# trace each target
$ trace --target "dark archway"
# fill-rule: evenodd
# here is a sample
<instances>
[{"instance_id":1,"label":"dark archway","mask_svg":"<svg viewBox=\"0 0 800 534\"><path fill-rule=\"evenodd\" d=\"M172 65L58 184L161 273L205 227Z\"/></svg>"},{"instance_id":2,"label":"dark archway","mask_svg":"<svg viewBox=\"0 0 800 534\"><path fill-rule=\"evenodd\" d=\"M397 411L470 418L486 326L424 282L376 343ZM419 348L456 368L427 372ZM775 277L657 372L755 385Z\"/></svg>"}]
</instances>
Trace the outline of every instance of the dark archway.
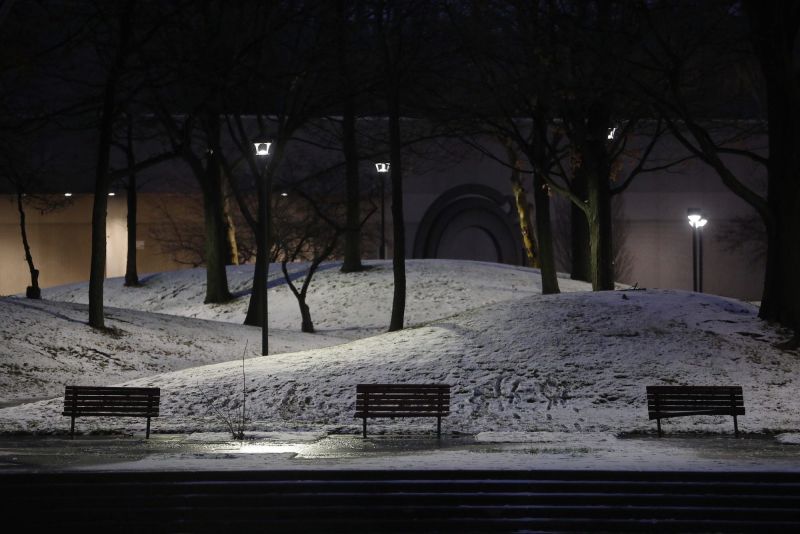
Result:
<instances>
[{"instance_id":1,"label":"dark archway","mask_svg":"<svg viewBox=\"0 0 800 534\"><path fill-rule=\"evenodd\" d=\"M522 243L515 223L512 198L503 195L491 187L475 184L466 184L446 191L427 210L419 226L414 242L414 258L470 259L519 265L523 264Z\"/></svg>"}]
</instances>

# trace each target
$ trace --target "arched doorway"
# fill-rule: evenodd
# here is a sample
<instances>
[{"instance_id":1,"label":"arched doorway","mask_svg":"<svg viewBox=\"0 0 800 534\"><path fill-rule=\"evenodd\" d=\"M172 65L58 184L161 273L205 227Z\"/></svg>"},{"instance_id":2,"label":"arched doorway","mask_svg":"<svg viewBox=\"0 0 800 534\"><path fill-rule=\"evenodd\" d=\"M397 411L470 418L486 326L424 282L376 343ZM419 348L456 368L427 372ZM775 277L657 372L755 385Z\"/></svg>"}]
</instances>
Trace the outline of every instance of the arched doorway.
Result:
<instances>
[{"instance_id":1,"label":"arched doorway","mask_svg":"<svg viewBox=\"0 0 800 534\"><path fill-rule=\"evenodd\" d=\"M421 258L466 259L519 265L523 263L522 244L513 215L512 200L486 185L469 184L456 187L445 192L427 210L420 224L415 238L414 257Z\"/></svg>"}]
</instances>

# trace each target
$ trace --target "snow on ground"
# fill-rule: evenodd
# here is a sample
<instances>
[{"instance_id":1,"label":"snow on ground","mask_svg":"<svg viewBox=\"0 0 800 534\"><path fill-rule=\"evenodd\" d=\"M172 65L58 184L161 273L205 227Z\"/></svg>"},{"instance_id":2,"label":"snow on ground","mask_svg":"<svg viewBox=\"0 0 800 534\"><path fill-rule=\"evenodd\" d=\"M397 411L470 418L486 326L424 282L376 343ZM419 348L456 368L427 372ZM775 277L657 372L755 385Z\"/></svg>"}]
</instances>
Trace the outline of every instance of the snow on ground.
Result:
<instances>
[{"instance_id":1,"label":"snow on ground","mask_svg":"<svg viewBox=\"0 0 800 534\"><path fill-rule=\"evenodd\" d=\"M541 293L540 277L537 270L484 262L435 260L408 260L406 325L417 325L492 303ZM393 286L392 261L364 261L369 268L362 272L344 274L339 271L340 263L324 263L313 277L308 294L308 302L316 329L321 332L355 339L386 331L391 313ZM104 293L107 306L237 323L243 322L247 309L253 273L252 264L228 268L229 290L240 297L230 303L219 305L203 305L205 294L205 272L202 268L143 276L143 288L124 288L122 277L106 280ZM270 269L269 314L269 328L299 330L301 322L297 301L286 285L279 264L273 264ZM52 300L82 303L89 303L86 283L43 289L43 297ZM562 291L584 291L590 288L585 283L563 278L558 281ZM303 273L307 267L306 263L288 264L290 274Z\"/></svg>"},{"instance_id":2,"label":"snow on ground","mask_svg":"<svg viewBox=\"0 0 800 534\"><path fill-rule=\"evenodd\" d=\"M108 333L99 332L86 326L88 290L85 283L46 289L42 302L17 297L0 300L0 405L62 394L64 384L104 385L200 365L241 359L247 342L247 358L261 354L261 329L242 325L248 304L253 265L229 268L230 287L239 297L226 304L204 305L205 269L192 269L146 276L140 288L125 288L121 278L107 279L104 290ZM277 286L270 290L270 352L274 354L326 347L385 331L389 321L392 290L391 262L367 262L372 268L362 273L341 274L336 263L324 264L313 279L308 300L318 328L314 335L298 332L301 321L295 297L288 291L278 265L271 266L272 282ZM406 324L421 324L490 303L540 293L539 276L536 270L489 263L428 260L408 262L408 309ZM562 280L565 290L587 290L586 283ZM307 264L290 264L290 274L306 272Z\"/></svg>"},{"instance_id":3,"label":"snow on ground","mask_svg":"<svg viewBox=\"0 0 800 534\"><path fill-rule=\"evenodd\" d=\"M105 308L107 333L88 327L88 311L86 305L19 298L2 298L0 304L0 405L14 403L29 399L63 395L65 384L107 385L135 378L240 358L247 343L249 356L259 353L261 340L261 329L246 326L113 308ZM272 331L271 342L274 349L286 352L337 344L344 340L330 336L302 334L296 331Z\"/></svg>"},{"instance_id":4,"label":"snow on ground","mask_svg":"<svg viewBox=\"0 0 800 534\"><path fill-rule=\"evenodd\" d=\"M409 261L410 322L421 325L325 348L246 359L245 363L248 413L252 431L291 431L358 432L361 424L353 418L355 384L363 382L444 382L452 385L451 415L443 422L445 431L483 435L488 441L494 433L652 432L654 425L646 417L645 386L649 384L742 384L748 414L740 418L740 428L746 432L796 431L800 426L796 395L800 357L772 347L782 334L758 319L755 306L729 299L679 291L659 290L567 293L541 297L534 271L472 262ZM152 424L156 432L224 431L224 424L210 412L210 404L222 411L237 408L242 388L242 363L235 360L130 380L127 385L162 387L162 416ZM351 278L332 269L319 274L317 323L326 325L327 333L357 332L359 322L368 329L385 323L390 299L383 292L391 284L386 268L377 267ZM69 426L61 415L60 398L0 410L0 429L6 431L61 432ZM664 421L665 431L732 432L731 417L691 417ZM370 432L430 432L436 423L429 420L370 421ZM78 420L80 430L140 431L143 421L90 419ZM2 335L16 335L14 329L4 325ZM150 296L139 302L153 304Z\"/></svg>"}]
</instances>

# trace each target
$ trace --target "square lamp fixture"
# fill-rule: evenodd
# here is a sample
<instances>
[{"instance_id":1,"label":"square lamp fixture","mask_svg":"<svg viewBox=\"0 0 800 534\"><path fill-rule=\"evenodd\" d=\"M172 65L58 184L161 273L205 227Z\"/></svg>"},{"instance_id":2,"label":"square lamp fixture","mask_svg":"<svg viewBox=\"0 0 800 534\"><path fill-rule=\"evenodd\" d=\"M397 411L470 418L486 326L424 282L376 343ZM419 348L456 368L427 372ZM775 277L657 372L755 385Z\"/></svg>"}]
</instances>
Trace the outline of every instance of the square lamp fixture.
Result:
<instances>
[{"instance_id":1,"label":"square lamp fixture","mask_svg":"<svg viewBox=\"0 0 800 534\"><path fill-rule=\"evenodd\" d=\"M263 156L269 155L272 142L254 142L255 151L256 155Z\"/></svg>"},{"instance_id":2,"label":"square lamp fixture","mask_svg":"<svg viewBox=\"0 0 800 534\"><path fill-rule=\"evenodd\" d=\"M388 173L390 168L390 163L386 162L383 162L379 163L375 163L375 166L378 173Z\"/></svg>"}]
</instances>

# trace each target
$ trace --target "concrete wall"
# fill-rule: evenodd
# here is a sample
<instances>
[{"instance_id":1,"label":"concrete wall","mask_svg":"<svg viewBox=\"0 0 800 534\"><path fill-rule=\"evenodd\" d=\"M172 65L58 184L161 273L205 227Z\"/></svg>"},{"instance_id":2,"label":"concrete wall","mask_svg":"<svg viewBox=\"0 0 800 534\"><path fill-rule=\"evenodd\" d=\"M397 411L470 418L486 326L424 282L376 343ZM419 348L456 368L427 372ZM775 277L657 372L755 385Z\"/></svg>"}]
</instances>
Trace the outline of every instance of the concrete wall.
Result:
<instances>
[{"instance_id":1,"label":"concrete wall","mask_svg":"<svg viewBox=\"0 0 800 534\"><path fill-rule=\"evenodd\" d=\"M763 264L753 260L751 244L745 243L737 250L729 251L719 239L728 224L736 218L754 214L751 208L730 192L707 166L694 160L668 170L641 175L621 197L621 207L614 222L626 235L624 248L628 259L622 283L638 283L640 287L692 289L692 234L685 215L689 207L703 208L710 222L704 229L704 291L749 300L759 300L763 283ZM498 259L498 249L519 246L519 255L505 254L504 261L514 263L522 262L508 169L499 163L506 155L498 146L492 157L462 147L454 151L428 152L425 157L409 156L404 161L404 198L407 257L422 257L418 244L432 232L439 232L437 257L488 260ZM34 260L41 272L40 285L45 287L89 279L91 196L77 194L68 208L45 215L28 209L28 228ZM140 274L180 268L199 261L200 255L178 262L153 239L154 231L169 231L170 225L202 227L202 210L197 194L146 193L140 195L138 239L140 244L138 267ZM30 282L19 233L18 218L13 196L0 196L0 294L21 293ZM107 276L124 276L126 249L125 196L121 194L109 200L107 232L108 240ZM459 188L475 191L490 187L492 195L469 194L460 198L461 206L433 225L429 224L442 200ZM563 249L569 234L568 202L553 196L554 222ZM379 212L365 225L363 252L365 259L378 257ZM756 185L763 180L763 170L745 160L731 161L735 173ZM386 218L387 258L391 258L391 204L387 187ZM673 144L666 144L654 160L655 165L682 151ZM362 167L362 181L375 185L374 167L366 161ZM562 268L569 263L561 257ZM480 212L481 202L488 208Z\"/></svg>"},{"instance_id":2,"label":"concrete wall","mask_svg":"<svg viewBox=\"0 0 800 534\"><path fill-rule=\"evenodd\" d=\"M93 196L88 194L75 194L70 205L51 213L44 214L30 206L26 210L26 226L34 264L40 272L40 287L46 287L88 280L91 249L91 217ZM164 209L168 208L178 212L197 213L197 199L183 195L166 195L140 194L138 230L138 269L140 274L186 267L162 252L160 245L153 238L153 230L165 225ZM31 282L20 234L19 219L15 197L3 194L0 198L0 295L22 293ZM125 276L127 241L126 202L124 194L109 198L107 226L107 277Z\"/></svg>"},{"instance_id":3,"label":"concrete wall","mask_svg":"<svg viewBox=\"0 0 800 534\"><path fill-rule=\"evenodd\" d=\"M625 236L626 274L620 281L646 287L692 290L692 232L686 216L687 208L702 208L710 223L703 229L704 266L703 287L705 292L749 300L760 300L763 283L764 263L753 256L754 243L743 243L737 250L730 250L721 239L734 219L755 214L752 208L732 193L709 167L698 161L690 160L669 169L640 175L620 197L621 209L616 213L614 222ZM457 164L414 175L408 173L405 186L406 196L407 249L411 255L417 240L424 239L425 229L419 225L447 192L464 184L487 185L506 197L508 205L504 207L513 221L512 194L508 170L491 157L475 153ZM479 230L466 228L454 218L451 226L461 228L465 234L451 236L456 241L443 249L440 256L484 260L494 255L484 249L492 244ZM568 202L556 195L553 199L553 220L557 239L563 241L556 251L565 251L569 233ZM738 158L727 161L737 176L757 189L764 180L764 170L746 159ZM653 165L661 165L685 151L667 139L652 157ZM559 262L563 269L569 263L562 256ZM493 155L502 161L503 155L499 150Z\"/></svg>"}]
</instances>

